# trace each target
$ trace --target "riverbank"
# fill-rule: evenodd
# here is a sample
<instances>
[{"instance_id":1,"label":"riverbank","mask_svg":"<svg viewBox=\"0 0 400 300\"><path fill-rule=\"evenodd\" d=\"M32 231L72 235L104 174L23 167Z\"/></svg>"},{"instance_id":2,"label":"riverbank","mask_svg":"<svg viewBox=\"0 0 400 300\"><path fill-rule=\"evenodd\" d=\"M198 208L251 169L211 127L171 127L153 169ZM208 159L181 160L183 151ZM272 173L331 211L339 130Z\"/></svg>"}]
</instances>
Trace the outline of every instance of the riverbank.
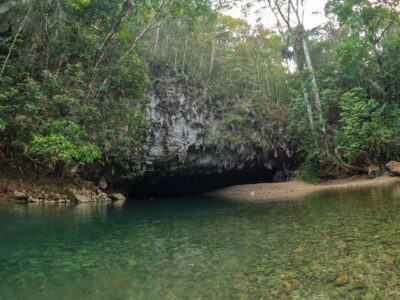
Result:
<instances>
[{"instance_id":1,"label":"riverbank","mask_svg":"<svg viewBox=\"0 0 400 300\"><path fill-rule=\"evenodd\" d=\"M243 199L244 198L249 199L253 198L258 200L270 200L293 199L303 197L312 192L323 190L328 190L343 189L368 186L390 184L396 182L400 182L400 177L383 176L373 179L369 179L365 176L355 176L345 179L340 179L330 180L316 185L297 180L285 182L273 183L264 183L240 185L224 188L209 193L209 195L220 197Z\"/></svg>"},{"instance_id":2,"label":"riverbank","mask_svg":"<svg viewBox=\"0 0 400 300\"><path fill-rule=\"evenodd\" d=\"M101 202L108 202L126 199L121 193L108 193L102 190L92 182L83 180L77 175L69 175L63 178L48 176L41 177L29 170L20 170L9 168L1 168L0 173L0 201L4 202L11 201L49 203L78 203Z\"/></svg>"}]
</instances>

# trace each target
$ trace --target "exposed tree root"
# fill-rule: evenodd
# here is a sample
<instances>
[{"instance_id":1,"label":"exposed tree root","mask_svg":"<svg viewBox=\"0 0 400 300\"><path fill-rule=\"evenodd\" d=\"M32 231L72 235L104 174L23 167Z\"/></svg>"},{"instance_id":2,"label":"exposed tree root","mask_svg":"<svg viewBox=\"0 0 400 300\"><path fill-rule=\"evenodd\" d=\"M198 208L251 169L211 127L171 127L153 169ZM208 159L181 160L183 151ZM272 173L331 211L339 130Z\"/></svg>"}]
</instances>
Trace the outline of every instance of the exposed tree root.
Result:
<instances>
[{"instance_id":1,"label":"exposed tree root","mask_svg":"<svg viewBox=\"0 0 400 300\"><path fill-rule=\"evenodd\" d=\"M376 176L379 172L379 167L371 162L369 158L367 157L368 166L362 166L360 167L351 165L345 162L342 157L340 153L340 150L348 150L346 147L338 146L335 149L335 153L341 164L347 172L352 173L367 173L370 178L375 178Z\"/></svg>"}]
</instances>

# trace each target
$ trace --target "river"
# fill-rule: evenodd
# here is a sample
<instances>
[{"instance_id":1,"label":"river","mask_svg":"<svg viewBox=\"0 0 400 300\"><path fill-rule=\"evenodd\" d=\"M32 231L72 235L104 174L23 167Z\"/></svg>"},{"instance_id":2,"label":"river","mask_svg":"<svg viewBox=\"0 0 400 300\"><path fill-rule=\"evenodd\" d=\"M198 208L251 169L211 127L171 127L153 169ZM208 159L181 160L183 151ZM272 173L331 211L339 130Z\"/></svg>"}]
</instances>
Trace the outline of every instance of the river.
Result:
<instances>
[{"instance_id":1,"label":"river","mask_svg":"<svg viewBox=\"0 0 400 300\"><path fill-rule=\"evenodd\" d=\"M234 200L203 197L162 199L153 201L133 201L120 205L62 205L0 204L0 299L242 299L392 299L400 299L400 184L385 186L336 191L319 191L298 200L262 201L251 199Z\"/></svg>"}]
</instances>

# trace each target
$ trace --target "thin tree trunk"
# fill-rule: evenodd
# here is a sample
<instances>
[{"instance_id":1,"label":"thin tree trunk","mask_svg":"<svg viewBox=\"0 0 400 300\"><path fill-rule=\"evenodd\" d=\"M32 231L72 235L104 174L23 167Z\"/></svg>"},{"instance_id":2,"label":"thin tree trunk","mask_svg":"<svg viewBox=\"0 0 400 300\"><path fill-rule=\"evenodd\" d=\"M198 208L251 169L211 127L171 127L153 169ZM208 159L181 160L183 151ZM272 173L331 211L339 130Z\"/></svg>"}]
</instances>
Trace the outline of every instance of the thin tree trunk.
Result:
<instances>
[{"instance_id":1,"label":"thin tree trunk","mask_svg":"<svg viewBox=\"0 0 400 300\"><path fill-rule=\"evenodd\" d=\"M88 88L85 99L85 103L87 101L90 95L94 85L96 79L97 69L103 58L104 58L105 50L110 42L115 36L118 31L123 19L127 16L128 12L132 10L133 6L130 0L126 0L124 4L121 12L116 19L111 28L111 29L106 36L103 41L99 46L96 51L94 66L90 82L89 83Z\"/></svg>"},{"instance_id":2,"label":"thin tree trunk","mask_svg":"<svg viewBox=\"0 0 400 300\"><path fill-rule=\"evenodd\" d=\"M213 39L212 44L212 49L210 63L209 75L211 75L213 70L215 55L215 42Z\"/></svg>"},{"instance_id":3,"label":"thin tree trunk","mask_svg":"<svg viewBox=\"0 0 400 300\"><path fill-rule=\"evenodd\" d=\"M182 73L184 73L185 65L186 56L187 52L188 39L186 36L185 45L185 46L183 58L182 69Z\"/></svg>"},{"instance_id":4,"label":"thin tree trunk","mask_svg":"<svg viewBox=\"0 0 400 300\"><path fill-rule=\"evenodd\" d=\"M199 64L199 71L202 72L203 58L203 54L202 52L200 57Z\"/></svg>"},{"instance_id":5,"label":"thin tree trunk","mask_svg":"<svg viewBox=\"0 0 400 300\"><path fill-rule=\"evenodd\" d=\"M63 63L63 55L62 55L59 61L58 66L56 71L56 75L58 75L60 71L61 67Z\"/></svg>"},{"instance_id":6,"label":"thin tree trunk","mask_svg":"<svg viewBox=\"0 0 400 300\"><path fill-rule=\"evenodd\" d=\"M291 7L297 19L297 23L296 25L302 29L301 35L300 35L302 46L304 53L308 69L310 73L314 96L315 104L317 111L318 117L322 124L322 131L325 136L326 132L322 111L322 107L318 90L318 88L313 68L312 63L309 52L306 42L303 22L304 18L304 9L302 17L300 17L299 4L299 0L296 0L296 6L292 0L288 0L287 16L283 13L281 5L275 0L274 2L277 13L275 10L270 0L268 1L269 5L275 15L278 22L278 28L280 28L278 13L286 24L293 37L295 36L294 31L291 26L290 17ZM297 46L293 43L294 50ZM280 30L282 35L283 31Z\"/></svg>"},{"instance_id":7,"label":"thin tree trunk","mask_svg":"<svg viewBox=\"0 0 400 300\"><path fill-rule=\"evenodd\" d=\"M174 69L176 73L177 71L177 63L178 49L176 48L174 48L175 52L174 65Z\"/></svg>"},{"instance_id":8,"label":"thin tree trunk","mask_svg":"<svg viewBox=\"0 0 400 300\"><path fill-rule=\"evenodd\" d=\"M153 50L153 54L156 55L158 43L159 37L159 33L160 27L157 27L156 34L155 42L154 45Z\"/></svg>"},{"instance_id":9,"label":"thin tree trunk","mask_svg":"<svg viewBox=\"0 0 400 300\"><path fill-rule=\"evenodd\" d=\"M312 109L310 103L308 99L308 94L306 89L303 84L304 96L304 101L306 106L307 114L309 120L310 126L312 131L314 131L314 125L312 113Z\"/></svg>"},{"instance_id":10,"label":"thin tree trunk","mask_svg":"<svg viewBox=\"0 0 400 300\"><path fill-rule=\"evenodd\" d=\"M12 43L9 49L8 54L4 62L3 66L1 70L0 75L3 75L5 69L8 61L11 55L12 50L15 45L17 37L22 30L26 23L30 15L32 8L32 6L31 5L27 13L21 22L15 35Z\"/></svg>"},{"instance_id":11,"label":"thin tree trunk","mask_svg":"<svg viewBox=\"0 0 400 300\"><path fill-rule=\"evenodd\" d=\"M280 23L278 14L286 24L293 38L295 37L295 32L292 28L290 21L291 6L297 17L297 26L302 26L303 23L300 18L298 6L298 2L296 2L296 7L291 0L289 0L287 12L287 15L285 15L280 4L275 0L273 5L271 0L268 1L269 6L274 14L278 24L278 28L282 36L286 35ZM312 115L312 108L308 99L308 94L304 85L303 84L304 96L304 101L306 106L308 117L310 123L310 127L313 129L314 127ZM312 74L312 78L314 78L313 86L317 86L315 78L309 53L308 48L302 35L301 37L302 41L302 46L306 57L307 65L311 67L310 72ZM322 119L321 104L319 98L318 90L315 88L314 97L316 95L315 100L319 118ZM298 51L296 51L296 45L293 39L293 45L295 61L300 71L301 67L299 63L300 57ZM325 127L323 124L323 131L325 134Z\"/></svg>"},{"instance_id":12,"label":"thin tree trunk","mask_svg":"<svg viewBox=\"0 0 400 300\"><path fill-rule=\"evenodd\" d=\"M48 69L49 61L49 43L48 26L48 22L47 13L45 16L45 32L46 48L46 56L45 71L49 70Z\"/></svg>"},{"instance_id":13,"label":"thin tree trunk","mask_svg":"<svg viewBox=\"0 0 400 300\"><path fill-rule=\"evenodd\" d=\"M270 92L270 88L268 76L268 66L267 64L267 69L265 73L266 84L267 86L267 91L268 99L271 97ZM264 63L265 65L265 60Z\"/></svg>"},{"instance_id":14,"label":"thin tree trunk","mask_svg":"<svg viewBox=\"0 0 400 300\"><path fill-rule=\"evenodd\" d=\"M116 19L111 28L111 29L104 39L102 43L101 43L96 51L96 56L94 65L96 66L99 64L99 60L101 60L101 56L100 55L104 50L115 35L119 29L120 26L123 20L127 15L129 11L133 10L133 6L130 0L126 0L123 6L123 8L121 12L117 18Z\"/></svg>"},{"instance_id":15,"label":"thin tree trunk","mask_svg":"<svg viewBox=\"0 0 400 300\"><path fill-rule=\"evenodd\" d=\"M271 97L270 88L269 81L267 73L266 74L265 79L266 77L267 90L267 94L269 100Z\"/></svg>"},{"instance_id":16,"label":"thin tree trunk","mask_svg":"<svg viewBox=\"0 0 400 300\"><path fill-rule=\"evenodd\" d=\"M125 54L120 57L115 65L115 67L117 67L121 61L131 53L136 47L141 38L151 29L156 22L159 14L163 9L165 5L170 0L163 0L158 12L154 15L151 21L142 29L141 29L139 33L133 42L130 47L125 53ZM85 102L86 102L89 97L91 91L94 83L95 82L95 78L94 77L89 86L90 90L86 97ZM108 77L103 81L103 85L105 85L110 77ZM104 56L104 52L103 51L102 56Z\"/></svg>"},{"instance_id":17,"label":"thin tree trunk","mask_svg":"<svg viewBox=\"0 0 400 300\"><path fill-rule=\"evenodd\" d=\"M277 105L280 101L278 89L278 85L277 82L279 82L277 74L274 68L273 71L273 77L275 80L275 92L274 90L276 103Z\"/></svg>"},{"instance_id":18,"label":"thin tree trunk","mask_svg":"<svg viewBox=\"0 0 400 300\"><path fill-rule=\"evenodd\" d=\"M264 91L264 87L261 79L259 67L258 60L258 54L255 59L255 67L257 75L257 79L260 85L260 88L258 88L262 91Z\"/></svg>"},{"instance_id":19,"label":"thin tree trunk","mask_svg":"<svg viewBox=\"0 0 400 300\"><path fill-rule=\"evenodd\" d=\"M161 42L161 57L162 59L166 56L164 55L169 55L166 53L168 50L169 35L166 36L166 40L165 42Z\"/></svg>"},{"instance_id":20,"label":"thin tree trunk","mask_svg":"<svg viewBox=\"0 0 400 300\"><path fill-rule=\"evenodd\" d=\"M315 104L317 109L318 117L322 124L322 131L324 135L326 132L323 115L322 112L322 108L319 94L318 90L318 86L316 80L312 64L309 52L304 36L301 36L302 44L306 60L308 70L309 70L311 78L311 82L312 82Z\"/></svg>"},{"instance_id":21,"label":"thin tree trunk","mask_svg":"<svg viewBox=\"0 0 400 300\"><path fill-rule=\"evenodd\" d=\"M161 0L161 4L158 10L152 18L150 22L142 29L141 30L128 50L129 51L126 51L125 55L120 58L123 59L133 51L136 47L139 41L144 35L144 34L148 32L157 21L159 15L162 10L163 10L167 3L168 3L172 0Z\"/></svg>"}]
</instances>

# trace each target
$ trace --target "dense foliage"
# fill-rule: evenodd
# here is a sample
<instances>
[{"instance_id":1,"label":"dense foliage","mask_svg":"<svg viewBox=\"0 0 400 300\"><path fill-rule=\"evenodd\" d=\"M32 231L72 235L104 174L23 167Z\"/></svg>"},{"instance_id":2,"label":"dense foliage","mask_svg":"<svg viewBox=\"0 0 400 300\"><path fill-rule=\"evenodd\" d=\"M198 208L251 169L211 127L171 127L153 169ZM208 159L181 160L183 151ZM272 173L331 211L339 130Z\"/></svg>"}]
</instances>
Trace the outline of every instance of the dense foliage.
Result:
<instances>
[{"instance_id":1,"label":"dense foliage","mask_svg":"<svg viewBox=\"0 0 400 300\"><path fill-rule=\"evenodd\" d=\"M51 1L32 0L28 1L2 1L0 15L0 152L7 161L28 160L36 167L43 166L55 169L54 164L63 169L76 163L83 165L98 163L116 165L123 169L125 176L132 177L141 174L141 146L147 127L144 117L138 106L145 88L149 86L147 65L137 55L136 49L142 37L161 19L178 18L185 12L185 17L194 20L199 13L208 9L207 1L122 1L73 0L63 1Z\"/></svg>"},{"instance_id":2,"label":"dense foliage","mask_svg":"<svg viewBox=\"0 0 400 300\"><path fill-rule=\"evenodd\" d=\"M267 29L260 25L252 27L243 20L224 15L209 1L165 1L32 0L28 1L2 1L0 7L0 156L8 161L27 160L36 165L49 166L58 172L74 165L118 165L127 177L135 177L142 173L142 145L147 126L139 105L144 91L150 85L148 65L159 67L184 81L194 80L203 87L205 97L220 115L220 136L214 138L216 147L238 148L256 142L268 152L270 141L265 133L270 125L289 130L297 147L297 160L300 164L299 175L309 181L317 181L322 177L336 175L343 171L334 155L334 147L340 146L347 150L343 157L350 163L363 164L366 160L382 165L388 160L400 158L400 89L400 30L399 5L396 1L344 0L328 0L326 7L327 23L311 30L305 30L302 20L303 1L287 0L260 0L268 10L274 13L278 24L277 30ZM248 8L253 3L242 1ZM217 1L230 4L238 1Z\"/></svg>"},{"instance_id":3,"label":"dense foliage","mask_svg":"<svg viewBox=\"0 0 400 300\"><path fill-rule=\"evenodd\" d=\"M393 1L343 0L329 0L326 5L327 23L306 32L301 24L282 33L293 47L293 52L297 67L294 77L297 81L291 99L291 130L298 139L298 152L303 162L300 174L308 181L318 181L318 177L337 175L344 170L334 155L334 148L340 146L347 150L344 156L348 162L357 165L373 163L383 166L388 160L398 159L400 155L399 146L399 104L398 85L400 81L399 65L400 57L400 33L399 4ZM286 2L294 11L293 0L269 2L272 8L284 9ZM307 45L313 68L307 65L304 44ZM314 85L310 72L315 74L316 81ZM312 118L306 119L308 111L312 111ZM314 100L307 110L307 103L310 99ZM318 110L318 98L320 102L322 114ZM310 96L319 92L319 98ZM320 131L324 126L326 130Z\"/></svg>"}]
</instances>

